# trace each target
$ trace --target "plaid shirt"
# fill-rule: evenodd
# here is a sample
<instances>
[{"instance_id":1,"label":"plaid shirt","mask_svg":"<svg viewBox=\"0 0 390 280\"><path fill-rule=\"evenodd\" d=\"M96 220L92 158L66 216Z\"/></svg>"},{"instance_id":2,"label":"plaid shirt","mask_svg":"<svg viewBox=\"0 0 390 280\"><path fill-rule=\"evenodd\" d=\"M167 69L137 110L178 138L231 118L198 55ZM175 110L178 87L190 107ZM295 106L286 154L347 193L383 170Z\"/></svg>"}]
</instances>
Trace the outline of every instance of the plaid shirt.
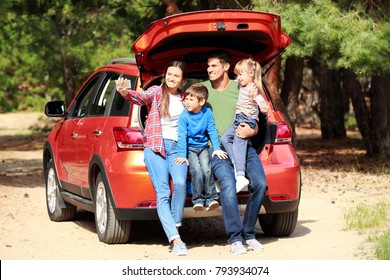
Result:
<instances>
[{"instance_id":1,"label":"plaid shirt","mask_svg":"<svg viewBox=\"0 0 390 280\"><path fill-rule=\"evenodd\" d=\"M133 102L141 106L147 106L148 114L145 126L144 135L144 146L151 149L151 150L160 154L165 157L166 153L165 150L162 136L162 132L160 110L160 106L163 94L162 90L162 86L153 86L144 91L140 92L129 90L125 100ZM183 92L179 90L180 95L183 97Z\"/></svg>"}]
</instances>

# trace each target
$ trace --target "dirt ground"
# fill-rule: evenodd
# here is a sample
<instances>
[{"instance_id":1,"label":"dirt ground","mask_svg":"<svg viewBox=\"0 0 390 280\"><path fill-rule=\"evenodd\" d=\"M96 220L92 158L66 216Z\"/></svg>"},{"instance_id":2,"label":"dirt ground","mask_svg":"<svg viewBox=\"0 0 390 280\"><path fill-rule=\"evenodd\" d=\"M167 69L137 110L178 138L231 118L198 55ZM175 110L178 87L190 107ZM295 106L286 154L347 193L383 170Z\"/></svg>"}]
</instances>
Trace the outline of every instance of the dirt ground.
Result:
<instances>
[{"instance_id":1,"label":"dirt ground","mask_svg":"<svg viewBox=\"0 0 390 280\"><path fill-rule=\"evenodd\" d=\"M181 233L189 249L189 255L179 259L194 260L375 260L373 245L367 239L367 234L361 234L352 230L344 230L345 226L344 213L361 203L371 205L389 198L390 188L389 164L371 162L363 157L364 151L357 133L350 134L346 141L320 141L319 130L297 129L298 137L297 151L302 165L302 196L296 230L289 238L274 238L264 236L259 225L256 230L257 237L266 247L261 251L257 251L238 256L230 254L226 241L223 224L220 218L191 220L185 220ZM42 122L43 115L39 113L0 114L0 260L174 260L179 258L169 253L169 246L160 225L156 221L134 222L132 243L120 245L107 245L98 241L92 213L80 211L75 221L58 223L50 221L46 210L45 193L42 165L42 148L45 136L31 136L29 128Z\"/></svg>"}]
</instances>

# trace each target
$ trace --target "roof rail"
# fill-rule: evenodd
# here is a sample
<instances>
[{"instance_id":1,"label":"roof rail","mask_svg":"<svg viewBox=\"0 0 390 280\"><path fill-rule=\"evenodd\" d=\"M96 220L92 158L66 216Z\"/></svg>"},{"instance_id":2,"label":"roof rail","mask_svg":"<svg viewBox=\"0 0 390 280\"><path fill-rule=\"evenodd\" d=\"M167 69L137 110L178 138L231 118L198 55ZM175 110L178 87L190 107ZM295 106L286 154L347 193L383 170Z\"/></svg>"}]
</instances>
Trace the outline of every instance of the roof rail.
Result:
<instances>
[{"instance_id":1,"label":"roof rail","mask_svg":"<svg viewBox=\"0 0 390 280\"><path fill-rule=\"evenodd\" d=\"M134 63L136 62L135 58L128 58L125 57L121 58L115 58L111 60L108 64L112 64L127 63Z\"/></svg>"}]
</instances>

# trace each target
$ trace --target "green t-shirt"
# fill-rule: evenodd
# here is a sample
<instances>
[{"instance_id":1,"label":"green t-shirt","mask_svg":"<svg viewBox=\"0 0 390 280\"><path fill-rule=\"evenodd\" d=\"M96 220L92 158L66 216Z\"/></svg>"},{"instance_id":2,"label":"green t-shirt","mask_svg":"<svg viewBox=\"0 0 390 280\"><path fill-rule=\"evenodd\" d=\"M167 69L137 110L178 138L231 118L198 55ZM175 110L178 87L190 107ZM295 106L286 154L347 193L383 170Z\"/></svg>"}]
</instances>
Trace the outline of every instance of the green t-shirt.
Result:
<instances>
[{"instance_id":1,"label":"green t-shirt","mask_svg":"<svg viewBox=\"0 0 390 280\"><path fill-rule=\"evenodd\" d=\"M239 86L237 82L232 80L229 86L225 91L221 92L218 91L213 88L211 82L208 80L201 83L208 88L209 96L206 105L212 110L219 136L221 137L225 132L229 126L233 123L235 117L235 113L236 105L238 98Z\"/></svg>"}]
</instances>

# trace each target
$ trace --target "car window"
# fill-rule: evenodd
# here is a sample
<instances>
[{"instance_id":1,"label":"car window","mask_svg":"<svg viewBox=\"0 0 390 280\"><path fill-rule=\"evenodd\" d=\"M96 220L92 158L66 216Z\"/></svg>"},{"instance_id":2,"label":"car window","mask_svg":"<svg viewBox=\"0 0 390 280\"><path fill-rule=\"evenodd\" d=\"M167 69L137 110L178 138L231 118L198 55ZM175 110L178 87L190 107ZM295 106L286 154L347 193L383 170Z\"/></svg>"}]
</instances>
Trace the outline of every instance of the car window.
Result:
<instances>
[{"instance_id":1,"label":"car window","mask_svg":"<svg viewBox=\"0 0 390 280\"><path fill-rule=\"evenodd\" d=\"M116 90L115 80L123 74L112 72L99 72L93 77L83 86L75 100L69 112L69 117L73 118L95 116L101 116L105 115L116 116L128 116L130 112L130 102L125 101L124 99ZM123 75L123 77L130 79L133 90L134 89L138 78L134 76Z\"/></svg>"},{"instance_id":2,"label":"car window","mask_svg":"<svg viewBox=\"0 0 390 280\"><path fill-rule=\"evenodd\" d=\"M128 116L130 112L130 102L126 101L125 100L116 90L115 85L115 80L120 76L116 73L117 74L110 73L111 79L111 83L113 83L113 86L112 97L110 101L110 108L109 115L112 116ZM131 85L132 89L134 89L136 85L137 77L133 76L131 76L123 75L123 77L128 79L131 81Z\"/></svg>"},{"instance_id":3,"label":"car window","mask_svg":"<svg viewBox=\"0 0 390 280\"><path fill-rule=\"evenodd\" d=\"M80 106L77 111L77 117L81 117L85 116L88 110L88 106L90 99L90 97L93 91L92 87L83 98L81 102L80 101Z\"/></svg>"},{"instance_id":4,"label":"car window","mask_svg":"<svg viewBox=\"0 0 390 280\"><path fill-rule=\"evenodd\" d=\"M100 73L98 73L98 74L91 78L84 86L80 91L74 102L72 107L70 111L70 116L73 117L82 117L86 116L88 112L88 108L91 100L91 96L92 96L98 83L100 77Z\"/></svg>"},{"instance_id":5,"label":"car window","mask_svg":"<svg viewBox=\"0 0 390 280\"><path fill-rule=\"evenodd\" d=\"M89 112L88 111L88 116L96 116L105 115L109 104L108 103L112 93L116 90L115 83L115 79L117 79L118 75L114 76L107 74L101 84L100 90L99 91L92 102L91 108Z\"/></svg>"}]
</instances>

